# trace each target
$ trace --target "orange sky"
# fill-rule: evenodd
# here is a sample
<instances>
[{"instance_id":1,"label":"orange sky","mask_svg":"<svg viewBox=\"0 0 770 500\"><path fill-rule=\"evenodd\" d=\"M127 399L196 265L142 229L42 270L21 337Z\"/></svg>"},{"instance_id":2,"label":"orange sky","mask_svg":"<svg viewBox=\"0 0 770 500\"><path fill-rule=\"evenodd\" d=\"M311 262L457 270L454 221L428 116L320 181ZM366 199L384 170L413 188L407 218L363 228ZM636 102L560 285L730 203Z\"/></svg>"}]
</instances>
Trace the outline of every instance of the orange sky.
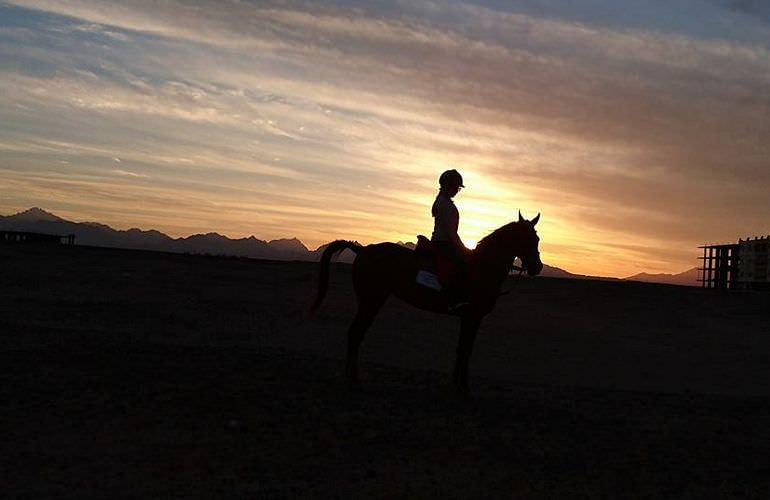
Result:
<instances>
[{"instance_id":1,"label":"orange sky","mask_svg":"<svg viewBox=\"0 0 770 500\"><path fill-rule=\"evenodd\" d=\"M770 12L750 3L686 0L657 5L609 2L521 2L502 11L499 2L390 2L324 3L200 1L128 2L30 0L0 4L0 213L8 214L36 205L73 220L95 220L120 228L154 228L175 236L214 231L233 237L252 235L264 239L297 236L311 248L340 237L365 243L387 240L413 241L416 234L431 232L430 209L439 173L451 167L462 171L467 188L456 199L461 212L460 236L469 244L523 212L528 218L542 212L539 231L544 262L578 273L624 277L639 272L679 272L696 265L699 244L770 233Z\"/></svg>"}]
</instances>

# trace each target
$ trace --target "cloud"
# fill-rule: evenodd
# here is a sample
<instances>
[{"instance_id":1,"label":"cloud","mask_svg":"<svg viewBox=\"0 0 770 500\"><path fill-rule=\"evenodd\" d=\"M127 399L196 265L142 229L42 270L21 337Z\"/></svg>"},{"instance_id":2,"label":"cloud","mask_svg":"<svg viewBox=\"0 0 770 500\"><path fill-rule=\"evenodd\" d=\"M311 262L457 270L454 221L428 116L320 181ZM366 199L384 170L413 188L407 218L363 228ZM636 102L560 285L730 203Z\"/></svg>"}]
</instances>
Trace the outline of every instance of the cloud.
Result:
<instances>
[{"instance_id":1,"label":"cloud","mask_svg":"<svg viewBox=\"0 0 770 500\"><path fill-rule=\"evenodd\" d=\"M117 175L122 176L126 176L136 178L146 178L149 176L142 174L138 174L138 173L120 169L115 169L113 172Z\"/></svg>"},{"instance_id":2,"label":"cloud","mask_svg":"<svg viewBox=\"0 0 770 500\"><path fill-rule=\"evenodd\" d=\"M770 212L762 194L770 188L770 151L768 46L718 30L696 36L682 19L680 32L653 24L630 26L553 15L535 2L522 2L517 12L455 2L407 2L398 6L363 3L354 10L331 4L276 2L112 2L31 0L17 5L55 15L30 32L0 31L5 47L0 53L18 64L0 66L0 118L14 127L2 127L5 147L16 151L14 158L40 158L33 168L49 172L48 158L56 154L95 175L99 159L117 158L143 167L136 172L162 181L165 189L189 189L228 208L231 227L242 227L250 213L270 214L263 237L284 237L291 226L313 244L352 232L361 240L404 239L430 228L427 210L437 174L450 164L468 172L477 184L462 194L465 237L476 240L506 219L511 202L526 210L545 212L542 235L558 239L549 258L575 271L631 274L638 270L673 270L688 265L689 252L704 240L757 231ZM618 264L591 262L602 269L588 269L569 255L585 254L606 250ZM753 3L741 1L730 8L761 13ZM659 269L641 268L645 252ZM658 6L662 13L677 17L676 7ZM238 188L264 200L253 204ZM38 71L29 71L23 61L34 61ZM317 209L340 204L359 208ZM634 251L616 244L631 240ZM335 227L340 233L323 232L322 226ZM743 15L729 18L740 26ZM660 253L673 256L666 265Z\"/></svg>"},{"instance_id":3,"label":"cloud","mask_svg":"<svg viewBox=\"0 0 770 500\"><path fill-rule=\"evenodd\" d=\"M728 0L730 1L721 0L720 3L726 7L733 10L754 16L763 22L770 23L770 6L764 0Z\"/></svg>"}]
</instances>

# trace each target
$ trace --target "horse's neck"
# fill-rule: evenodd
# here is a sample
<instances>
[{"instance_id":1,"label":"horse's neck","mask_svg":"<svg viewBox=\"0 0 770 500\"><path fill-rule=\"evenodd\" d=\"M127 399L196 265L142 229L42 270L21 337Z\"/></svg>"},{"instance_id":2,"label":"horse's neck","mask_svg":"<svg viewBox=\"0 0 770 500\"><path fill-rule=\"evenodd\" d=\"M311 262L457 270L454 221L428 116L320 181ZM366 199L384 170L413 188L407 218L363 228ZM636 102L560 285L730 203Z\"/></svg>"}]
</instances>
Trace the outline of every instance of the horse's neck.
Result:
<instances>
[{"instance_id":1,"label":"horse's neck","mask_svg":"<svg viewBox=\"0 0 770 500\"><path fill-rule=\"evenodd\" d=\"M508 274L510 270L510 261L500 259L496 262L484 261L477 262L476 267L479 278L487 282L498 284L502 282Z\"/></svg>"},{"instance_id":2,"label":"horse's neck","mask_svg":"<svg viewBox=\"0 0 770 500\"><path fill-rule=\"evenodd\" d=\"M489 286L494 287L496 291L507 276L510 270L510 266L513 261L515 256L500 249L490 248L479 248L474 252L473 259L478 280Z\"/></svg>"}]
</instances>

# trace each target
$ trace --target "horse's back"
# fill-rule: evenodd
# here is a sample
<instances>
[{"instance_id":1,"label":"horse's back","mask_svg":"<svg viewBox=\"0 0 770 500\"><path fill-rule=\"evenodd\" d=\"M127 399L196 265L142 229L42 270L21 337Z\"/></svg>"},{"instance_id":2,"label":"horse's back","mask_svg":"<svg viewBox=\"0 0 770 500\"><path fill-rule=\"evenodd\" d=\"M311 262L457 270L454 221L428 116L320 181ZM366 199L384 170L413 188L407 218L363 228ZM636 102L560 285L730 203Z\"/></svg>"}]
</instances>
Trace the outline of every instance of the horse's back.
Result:
<instances>
[{"instance_id":1,"label":"horse's back","mask_svg":"<svg viewBox=\"0 0 770 500\"><path fill-rule=\"evenodd\" d=\"M386 242L368 245L359 251L353 265L354 269L354 276L368 280L391 284L395 281L402 281L406 279L411 279L415 272L417 264L416 253L411 249L398 244Z\"/></svg>"},{"instance_id":2,"label":"horse's back","mask_svg":"<svg viewBox=\"0 0 770 500\"><path fill-rule=\"evenodd\" d=\"M383 259L414 258L414 250L399 244L388 242L372 244L366 246L365 251L360 254L376 259Z\"/></svg>"},{"instance_id":3,"label":"horse's back","mask_svg":"<svg viewBox=\"0 0 770 500\"><path fill-rule=\"evenodd\" d=\"M446 312L446 299L442 293L416 283L416 278L420 261L418 253L407 247L393 243L380 243L367 246L359 253L354 263L353 274L354 285L360 300L364 297L372 297L377 300L392 294L417 307L436 312Z\"/></svg>"}]
</instances>

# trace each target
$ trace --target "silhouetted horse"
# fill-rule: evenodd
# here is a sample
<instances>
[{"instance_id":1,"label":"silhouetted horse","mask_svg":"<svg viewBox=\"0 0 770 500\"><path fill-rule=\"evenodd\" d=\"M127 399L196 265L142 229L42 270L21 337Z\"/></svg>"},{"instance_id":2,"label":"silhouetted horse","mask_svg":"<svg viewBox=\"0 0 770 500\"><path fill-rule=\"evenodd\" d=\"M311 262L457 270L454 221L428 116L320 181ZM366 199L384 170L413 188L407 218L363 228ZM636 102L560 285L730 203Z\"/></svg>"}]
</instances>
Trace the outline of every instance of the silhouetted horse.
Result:
<instances>
[{"instance_id":1,"label":"silhouetted horse","mask_svg":"<svg viewBox=\"0 0 770 500\"><path fill-rule=\"evenodd\" d=\"M381 307L389 295L394 295L419 308L435 312L448 313L447 295L416 283L420 257L417 252L393 243L383 243L364 246L348 241L338 240L329 244L322 254L318 292L310 312L315 311L325 297L328 285L329 265L331 257L347 248L356 253L352 274L358 309L348 332L346 375L352 384L358 384L358 350L363 337ZM462 320L453 379L458 391L466 392L468 387L468 363L481 319L494 308L502 283L509 273L515 257L519 258L529 275L536 275L543 269L538 250L539 239L534 228L541 215L528 222L519 214L519 220L499 228L480 241L470 257L469 304L454 312Z\"/></svg>"}]
</instances>

